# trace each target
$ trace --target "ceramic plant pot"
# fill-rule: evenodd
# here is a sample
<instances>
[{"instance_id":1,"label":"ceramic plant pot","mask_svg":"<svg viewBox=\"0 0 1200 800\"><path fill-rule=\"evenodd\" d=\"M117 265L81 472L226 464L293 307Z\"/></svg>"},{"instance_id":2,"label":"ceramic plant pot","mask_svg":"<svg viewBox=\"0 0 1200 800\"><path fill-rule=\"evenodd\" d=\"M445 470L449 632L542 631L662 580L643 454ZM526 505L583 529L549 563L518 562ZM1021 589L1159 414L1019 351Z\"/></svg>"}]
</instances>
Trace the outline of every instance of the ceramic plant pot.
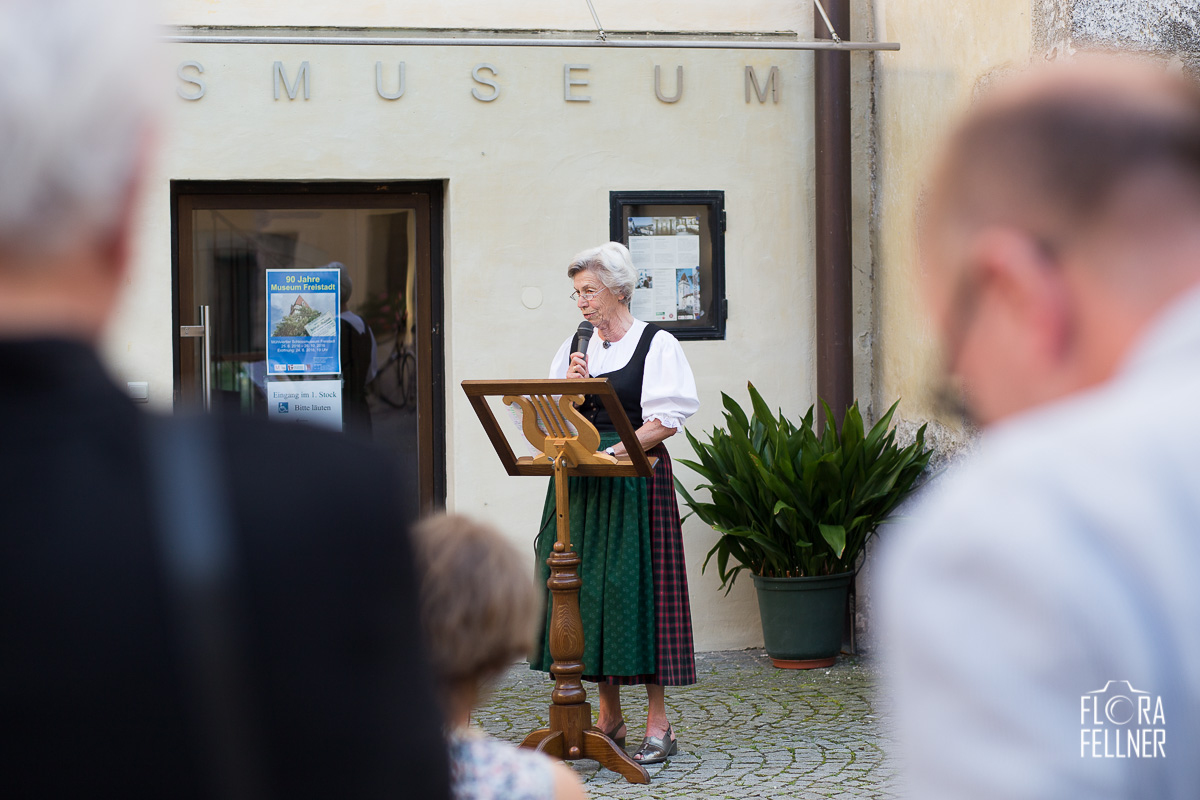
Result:
<instances>
[{"instance_id":1,"label":"ceramic plant pot","mask_svg":"<svg viewBox=\"0 0 1200 800\"><path fill-rule=\"evenodd\" d=\"M841 649L844 618L853 571L829 576L785 578L773 578L754 575L766 652L776 667L798 669L826 667L832 665Z\"/></svg>"}]
</instances>

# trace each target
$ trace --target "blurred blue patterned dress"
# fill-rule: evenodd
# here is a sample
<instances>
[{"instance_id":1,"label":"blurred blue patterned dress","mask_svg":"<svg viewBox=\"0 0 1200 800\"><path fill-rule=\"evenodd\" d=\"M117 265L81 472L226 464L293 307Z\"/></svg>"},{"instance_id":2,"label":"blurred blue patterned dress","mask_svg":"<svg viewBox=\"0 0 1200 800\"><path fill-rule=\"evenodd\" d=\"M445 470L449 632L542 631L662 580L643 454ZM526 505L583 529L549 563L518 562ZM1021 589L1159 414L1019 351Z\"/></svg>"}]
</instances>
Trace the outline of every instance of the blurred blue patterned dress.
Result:
<instances>
[{"instance_id":1,"label":"blurred blue patterned dress","mask_svg":"<svg viewBox=\"0 0 1200 800\"><path fill-rule=\"evenodd\" d=\"M493 739L472 730L455 730L448 734L447 739L451 765L452 794L455 800L551 800L554 796L553 761L546 755Z\"/></svg>"}]
</instances>

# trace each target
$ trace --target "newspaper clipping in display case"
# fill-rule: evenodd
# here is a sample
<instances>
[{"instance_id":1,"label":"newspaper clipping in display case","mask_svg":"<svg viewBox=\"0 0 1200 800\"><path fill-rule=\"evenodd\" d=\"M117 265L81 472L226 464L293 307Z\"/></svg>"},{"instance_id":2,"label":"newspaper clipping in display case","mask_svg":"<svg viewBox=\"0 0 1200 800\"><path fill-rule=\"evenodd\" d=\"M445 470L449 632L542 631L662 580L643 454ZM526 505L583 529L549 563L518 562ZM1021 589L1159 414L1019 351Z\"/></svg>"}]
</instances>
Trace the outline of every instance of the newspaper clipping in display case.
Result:
<instances>
[{"instance_id":1,"label":"newspaper clipping in display case","mask_svg":"<svg viewBox=\"0 0 1200 800\"><path fill-rule=\"evenodd\" d=\"M698 215L628 217L628 241L637 279L631 310L636 318L651 322L665 322L699 319L703 314L700 299L700 221Z\"/></svg>"}]
</instances>

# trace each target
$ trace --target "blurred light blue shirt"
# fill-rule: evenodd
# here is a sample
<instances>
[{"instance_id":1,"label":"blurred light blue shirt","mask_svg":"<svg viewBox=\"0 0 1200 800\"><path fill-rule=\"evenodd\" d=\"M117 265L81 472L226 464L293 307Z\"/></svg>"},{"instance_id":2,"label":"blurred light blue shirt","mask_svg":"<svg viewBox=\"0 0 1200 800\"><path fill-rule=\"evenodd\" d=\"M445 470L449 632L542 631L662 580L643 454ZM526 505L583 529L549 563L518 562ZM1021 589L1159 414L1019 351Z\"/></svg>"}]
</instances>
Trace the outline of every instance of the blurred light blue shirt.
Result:
<instances>
[{"instance_id":1,"label":"blurred light blue shirt","mask_svg":"<svg viewBox=\"0 0 1200 800\"><path fill-rule=\"evenodd\" d=\"M1106 384L1009 421L986 432L975 455L926 493L909 522L886 535L879 588L880 630L904 773L912 797L1021 800L1028 798L1200 798L1200 290L1176 302L1154 322L1117 375ZM1136 741L1150 740L1150 758L1129 756L1131 728Z\"/></svg>"}]
</instances>

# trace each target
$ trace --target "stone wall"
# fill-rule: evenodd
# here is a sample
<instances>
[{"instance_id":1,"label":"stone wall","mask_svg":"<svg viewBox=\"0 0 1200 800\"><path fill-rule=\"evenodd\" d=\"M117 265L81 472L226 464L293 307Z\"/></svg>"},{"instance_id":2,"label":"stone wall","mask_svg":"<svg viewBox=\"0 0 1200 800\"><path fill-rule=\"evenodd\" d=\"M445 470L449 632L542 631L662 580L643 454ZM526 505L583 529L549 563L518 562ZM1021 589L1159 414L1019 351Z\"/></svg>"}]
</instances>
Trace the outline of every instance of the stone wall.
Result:
<instances>
[{"instance_id":1,"label":"stone wall","mask_svg":"<svg viewBox=\"0 0 1200 800\"><path fill-rule=\"evenodd\" d=\"M1194 0L1048 0L1035 0L1033 19L1034 52L1050 58L1082 49L1118 49L1148 52L1180 60L1194 71L1200 66L1200 2Z\"/></svg>"}]
</instances>

